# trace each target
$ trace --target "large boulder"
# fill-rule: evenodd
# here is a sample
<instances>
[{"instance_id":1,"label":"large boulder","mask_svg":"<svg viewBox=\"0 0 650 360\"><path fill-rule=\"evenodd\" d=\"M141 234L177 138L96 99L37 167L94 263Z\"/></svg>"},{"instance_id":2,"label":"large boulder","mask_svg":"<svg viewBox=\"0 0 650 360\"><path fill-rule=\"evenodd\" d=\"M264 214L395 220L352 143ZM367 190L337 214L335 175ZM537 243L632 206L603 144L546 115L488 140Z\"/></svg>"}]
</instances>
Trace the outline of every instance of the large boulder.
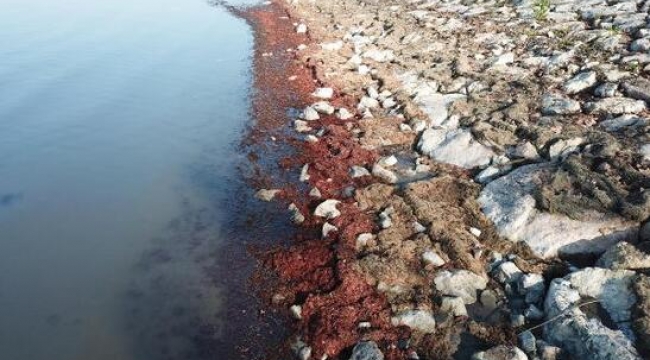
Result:
<instances>
[{"instance_id":1,"label":"large boulder","mask_svg":"<svg viewBox=\"0 0 650 360\"><path fill-rule=\"evenodd\" d=\"M618 216L591 211L585 211L581 220L576 220L562 214L552 214L537 209L534 194L554 169L553 165L547 163L523 166L508 174L489 183L483 190L478 199L481 208L488 218L493 221L501 235L514 242L525 241L537 255L544 258L549 258L560 254L569 256L578 255L599 255L618 242L634 238L638 231L637 225Z\"/></svg>"}]
</instances>

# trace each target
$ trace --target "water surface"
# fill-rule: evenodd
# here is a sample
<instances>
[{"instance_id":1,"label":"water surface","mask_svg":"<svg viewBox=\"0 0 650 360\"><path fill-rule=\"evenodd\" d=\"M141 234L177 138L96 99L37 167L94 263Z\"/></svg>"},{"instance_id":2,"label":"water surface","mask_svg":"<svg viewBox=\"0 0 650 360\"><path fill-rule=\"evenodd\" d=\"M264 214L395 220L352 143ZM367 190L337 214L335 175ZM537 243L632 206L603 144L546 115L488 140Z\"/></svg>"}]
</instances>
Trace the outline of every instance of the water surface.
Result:
<instances>
[{"instance_id":1,"label":"water surface","mask_svg":"<svg viewBox=\"0 0 650 360\"><path fill-rule=\"evenodd\" d=\"M132 360L190 359L203 357L193 342L198 336L225 337L223 322L218 317L224 298L223 289L213 286L203 271L224 241L224 228L229 222L237 179L236 165L241 158L235 147L247 120L252 37L246 23L204 0L123 0L101 1L71 0L0 0L0 358L4 360Z\"/></svg>"}]
</instances>

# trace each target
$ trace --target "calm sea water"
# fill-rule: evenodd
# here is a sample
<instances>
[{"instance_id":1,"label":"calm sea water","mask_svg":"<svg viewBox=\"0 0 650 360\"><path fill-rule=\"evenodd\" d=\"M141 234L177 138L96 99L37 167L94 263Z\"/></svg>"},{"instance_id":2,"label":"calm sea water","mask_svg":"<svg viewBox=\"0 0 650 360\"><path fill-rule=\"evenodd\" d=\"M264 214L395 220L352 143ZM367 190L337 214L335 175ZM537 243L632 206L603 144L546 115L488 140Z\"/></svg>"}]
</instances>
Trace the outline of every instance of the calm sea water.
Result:
<instances>
[{"instance_id":1,"label":"calm sea water","mask_svg":"<svg viewBox=\"0 0 650 360\"><path fill-rule=\"evenodd\" d=\"M126 360L199 359L204 357L194 343L199 336L228 337L218 313L223 302L223 289L213 286L202 270L211 262L209 254L219 249L223 227L229 223L233 186L238 181L236 167L241 158L236 148L248 118L252 37L246 23L204 0L0 0L0 360Z\"/></svg>"}]
</instances>

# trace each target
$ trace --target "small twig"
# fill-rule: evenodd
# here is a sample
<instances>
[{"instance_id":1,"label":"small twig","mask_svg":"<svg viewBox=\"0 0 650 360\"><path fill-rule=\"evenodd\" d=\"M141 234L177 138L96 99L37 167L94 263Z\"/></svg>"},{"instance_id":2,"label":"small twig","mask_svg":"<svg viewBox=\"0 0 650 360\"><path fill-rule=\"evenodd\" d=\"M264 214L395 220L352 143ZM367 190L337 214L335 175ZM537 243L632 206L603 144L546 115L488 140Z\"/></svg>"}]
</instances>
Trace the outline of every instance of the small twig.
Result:
<instances>
[{"instance_id":1,"label":"small twig","mask_svg":"<svg viewBox=\"0 0 650 360\"><path fill-rule=\"evenodd\" d=\"M545 321L537 325L523 331L516 335L520 335L525 332L534 330L547 324L554 321L563 316L569 311L573 309L582 307L583 306L601 302L598 300L592 300L594 301L590 301L579 304L574 305L564 310L564 311L548 320Z\"/></svg>"}]
</instances>

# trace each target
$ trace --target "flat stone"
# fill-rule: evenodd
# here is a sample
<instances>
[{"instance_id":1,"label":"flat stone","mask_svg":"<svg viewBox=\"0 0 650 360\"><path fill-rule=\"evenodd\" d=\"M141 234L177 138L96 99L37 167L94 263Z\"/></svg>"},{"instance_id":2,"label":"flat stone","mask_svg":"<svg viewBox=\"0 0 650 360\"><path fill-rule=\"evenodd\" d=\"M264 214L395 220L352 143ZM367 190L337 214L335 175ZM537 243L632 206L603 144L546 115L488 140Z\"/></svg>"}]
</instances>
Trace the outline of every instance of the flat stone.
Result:
<instances>
[{"instance_id":1,"label":"flat stone","mask_svg":"<svg viewBox=\"0 0 650 360\"><path fill-rule=\"evenodd\" d=\"M648 119L640 117L635 115L622 115L618 117L611 119L603 121L599 124L602 127L606 130L612 132L620 131L626 129L636 128L645 126L649 123Z\"/></svg>"},{"instance_id":2,"label":"flat stone","mask_svg":"<svg viewBox=\"0 0 650 360\"><path fill-rule=\"evenodd\" d=\"M463 94L441 94L425 90L421 90L415 96L413 100L416 105L430 118L430 126L441 126L445 120L449 117L449 109L454 102L466 100L467 96Z\"/></svg>"},{"instance_id":3,"label":"flat stone","mask_svg":"<svg viewBox=\"0 0 650 360\"><path fill-rule=\"evenodd\" d=\"M627 96L631 98L645 101L650 103L650 80L640 77L636 77L624 81L621 85L622 90Z\"/></svg>"},{"instance_id":4,"label":"flat stone","mask_svg":"<svg viewBox=\"0 0 650 360\"><path fill-rule=\"evenodd\" d=\"M601 321L595 318L589 318L577 305L581 299L580 293L572 287L572 283L565 279L556 279L551 282L545 304L545 308L548 320L553 319L544 326L544 337L550 344L558 346L569 353L572 358L579 360L607 359L626 360L640 360L641 358L630 340L619 330L613 330L604 325Z\"/></svg>"},{"instance_id":5,"label":"flat stone","mask_svg":"<svg viewBox=\"0 0 650 360\"><path fill-rule=\"evenodd\" d=\"M335 207L341 202L337 200L329 199L319 204L316 208L314 212L314 216L322 217L328 219L332 219L337 217L341 215L340 211Z\"/></svg>"},{"instance_id":6,"label":"flat stone","mask_svg":"<svg viewBox=\"0 0 650 360\"><path fill-rule=\"evenodd\" d=\"M349 360L384 360L384 356L375 342L371 341L364 341L356 344L353 349L352 354Z\"/></svg>"},{"instance_id":7,"label":"flat stone","mask_svg":"<svg viewBox=\"0 0 650 360\"><path fill-rule=\"evenodd\" d=\"M334 94L334 90L331 88L317 88L311 95L318 98L325 99L330 99L332 98Z\"/></svg>"},{"instance_id":8,"label":"flat stone","mask_svg":"<svg viewBox=\"0 0 650 360\"><path fill-rule=\"evenodd\" d=\"M618 83L609 82L599 85L594 91L594 95L595 95L602 98L617 96L616 95L619 85Z\"/></svg>"},{"instance_id":9,"label":"flat stone","mask_svg":"<svg viewBox=\"0 0 650 360\"><path fill-rule=\"evenodd\" d=\"M605 115L610 114L614 115L629 114L627 113L633 114L641 112L646 109L646 105L644 101L623 97L608 97L594 102L590 102L585 105L587 112L590 113L600 115Z\"/></svg>"},{"instance_id":10,"label":"flat stone","mask_svg":"<svg viewBox=\"0 0 650 360\"><path fill-rule=\"evenodd\" d=\"M486 289L487 280L483 277L466 270L456 270L454 271L442 271L435 277L434 281L436 289L444 295L460 297L468 305L476 302L477 298L477 291Z\"/></svg>"},{"instance_id":11,"label":"flat stone","mask_svg":"<svg viewBox=\"0 0 650 360\"><path fill-rule=\"evenodd\" d=\"M393 326L406 326L412 329L426 334L435 332L436 328L436 322L431 311L423 310L405 310L392 317L391 321Z\"/></svg>"},{"instance_id":12,"label":"flat stone","mask_svg":"<svg viewBox=\"0 0 650 360\"><path fill-rule=\"evenodd\" d=\"M478 199L481 208L488 218L493 221L500 235L514 242L525 241L537 255L544 258L550 258L562 253L566 255L585 254L602 254L612 245L636 235L636 225L617 216L595 212L587 212L581 222L564 215L547 213L538 210L533 194L552 170L553 166L549 164L535 164L523 166L487 184Z\"/></svg>"},{"instance_id":13,"label":"flat stone","mask_svg":"<svg viewBox=\"0 0 650 360\"><path fill-rule=\"evenodd\" d=\"M580 137L575 138L567 139L557 141L549 147L549 158L552 160L557 160L571 153L577 152L580 146L584 141L584 139Z\"/></svg>"},{"instance_id":14,"label":"flat stone","mask_svg":"<svg viewBox=\"0 0 650 360\"><path fill-rule=\"evenodd\" d=\"M472 360L528 360L527 356L520 348L509 346L501 345L492 348L488 350L476 353L472 356Z\"/></svg>"},{"instance_id":15,"label":"flat stone","mask_svg":"<svg viewBox=\"0 0 650 360\"><path fill-rule=\"evenodd\" d=\"M574 100L568 98L562 97L558 95L547 94L542 97L542 113L545 115L566 115L579 113L581 110L580 103Z\"/></svg>"},{"instance_id":16,"label":"flat stone","mask_svg":"<svg viewBox=\"0 0 650 360\"><path fill-rule=\"evenodd\" d=\"M592 87L597 84L597 76L595 71L587 71L578 74L571 79L566 82L563 87L564 91L569 94L575 94L583 91L587 89Z\"/></svg>"},{"instance_id":17,"label":"flat stone","mask_svg":"<svg viewBox=\"0 0 650 360\"><path fill-rule=\"evenodd\" d=\"M470 129L459 129L448 131L437 129L428 129L423 132L418 145L419 150L433 159L442 162L453 164L467 169L488 165L491 161L492 157L496 155L490 148L476 141L471 133Z\"/></svg>"}]
</instances>

